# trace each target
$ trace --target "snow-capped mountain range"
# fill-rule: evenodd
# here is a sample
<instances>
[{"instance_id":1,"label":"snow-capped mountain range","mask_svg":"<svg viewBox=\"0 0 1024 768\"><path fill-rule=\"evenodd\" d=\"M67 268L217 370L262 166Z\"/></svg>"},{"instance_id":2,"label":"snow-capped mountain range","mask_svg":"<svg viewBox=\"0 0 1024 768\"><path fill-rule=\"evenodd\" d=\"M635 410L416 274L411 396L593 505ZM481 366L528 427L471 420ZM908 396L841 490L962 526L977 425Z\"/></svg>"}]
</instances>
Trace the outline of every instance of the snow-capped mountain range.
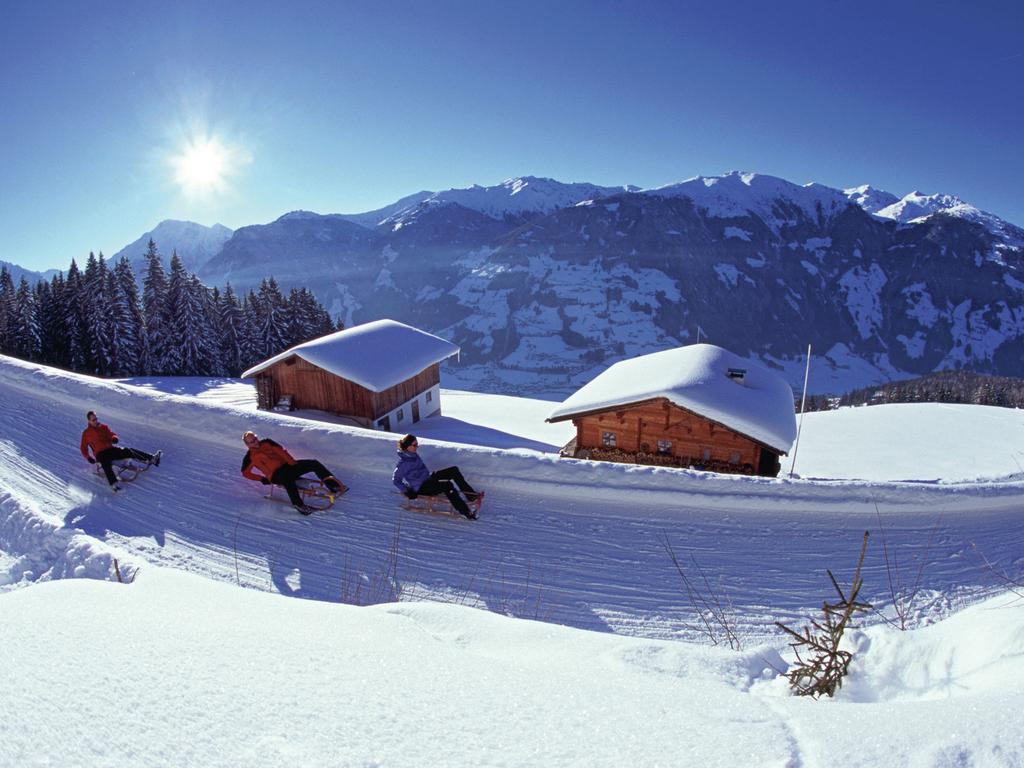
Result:
<instances>
[{"instance_id":1,"label":"snow-capped mountain range","mask_svg":"<svg viewBox=\"0 0 1024 768\"><path fill-rule=\"evenodd\" d=\"M129 258L137 275L141 275L145 265L144 255L151 238L157 245L159 250L168 260L175 251L181 259L185 268L190 271L196 271L219 252L225 243L233 234L232 230L219 224L208 227L189 221L165 220L110 257L110 263L116 263L123 255Z\"/></svg>"},{"instance_id":2,"label":"snow-capped mountain range","mask_svg":"<svg viewBox=\"0 0 1024 768\"><path fill-rule=\"evenodd\" d=\"M284 289L304 284L349 325L388 316L440 334L462 346L461 362L448 370L450 385L552 397L565 396L616 360L703 339L780 368L795 385L801 385L806 344L813 344L812 392L836 391L958 366L1005 375L1024 375L1024 230L951 196L912 193L902 198L868 186L840 190L818 184L801 185L763 174L734 172L650 189L565 183L525 176L494 185L416 193L376 211L359 214L289 213L270 223L215 233L224 243L214 255L190 262L205 282L245 290L273 274ZM154 230L128 248L142 254L151 235L164 255L191 253L171 235Z\"/></svg>"}]
</instances>

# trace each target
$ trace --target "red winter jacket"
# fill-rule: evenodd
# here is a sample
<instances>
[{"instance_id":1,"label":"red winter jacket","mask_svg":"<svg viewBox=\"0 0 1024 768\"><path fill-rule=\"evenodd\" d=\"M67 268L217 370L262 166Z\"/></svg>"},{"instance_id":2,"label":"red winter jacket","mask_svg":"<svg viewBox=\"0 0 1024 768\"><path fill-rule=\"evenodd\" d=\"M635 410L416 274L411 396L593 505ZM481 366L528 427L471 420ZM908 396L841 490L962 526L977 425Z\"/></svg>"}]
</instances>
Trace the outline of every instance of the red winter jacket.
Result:
<instances>
[{"instance_id":1,"label":"red winter jacket","mask_svg":"<svg viewBox=\"0 0 1024 768\"><path fill-rule=\"evenodd\" d=\"M250 480L260 481L260 476L252 470L257 468L266 478L271 479L276 471L285 465L291 465L297 462L287 450L271 439L262 439L256 447L250 448L244 457L241 470L243 475Z\"/></svg>"},{"instance_id":2,"label":"red winter jacket","mask_svg":"<svg viewBox=\"0 0 1024 768\"><path fill-rule=\"evenodd\" d=\"M118 441L118 437L106 424L98 423L96 426L90 425L83 431L80 444L80 450L82 454L86 459L90 459L89 450L91 448L93 456L97 456L102 451L111 448Z\"/></svg>"}]
</instances>

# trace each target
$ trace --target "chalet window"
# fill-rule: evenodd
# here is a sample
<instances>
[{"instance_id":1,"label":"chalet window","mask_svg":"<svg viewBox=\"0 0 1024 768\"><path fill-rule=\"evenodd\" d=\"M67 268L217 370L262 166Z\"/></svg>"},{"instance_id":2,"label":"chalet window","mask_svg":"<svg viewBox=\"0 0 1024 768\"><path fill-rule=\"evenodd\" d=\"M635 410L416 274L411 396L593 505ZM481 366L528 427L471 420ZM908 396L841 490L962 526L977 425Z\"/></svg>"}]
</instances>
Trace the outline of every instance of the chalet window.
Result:
<instances>
[{"instance_id":1,"label":"chalet window","mask_svg":"<svg viewBox=\"0 0 1024 768\"><path fill-rule=\"evenodd\" d=\"M672 440L658 440L657 445L657 453L660 455L672 455Z\"/></svg>"},{"instance_id":2,"label":"chalet window","mask_svg":"<svg viewBox=\"0 0 1024 768\"><path fill-rule=\"evenodd\" d=\"M747 372L746 369L740 368L729 368L727 374L729 378L735 381L739 382L743 381Z\"/></svg>"},{"instance_id":3,"label":"chalet window","mask_svg":"<svg viewBox=\"0 0 1024 768\"><path fill-rule=\"evenodd\" d=\"M432 391L428 390L425 395L425 402L428 403L432 402Z\"/></svg>"},{"instance_id":4,"label":"chalet window","mask_svg":"<svg viewBox=\"0 0 1024 768\"><path fill-rule=\"evenodd\" d=\"M711 448L703 448L703 460L707 461L711 459L712 453Z\"/></svg>"},{"instance_id":5,"label":"chalet window","mask_svg":"<svg viewBox=\"0 0 1024 768\"><path fill-rule=\"evenodd\" d=\"M741 454L737 451L733 451L730 455L730 459L729 460L731 464L740 464Z\"/></svg>"},{"instance_id":6,"label":"chalet window","mask_svg":"<svg viewBox=\"0 0 1024 768\"><path fill-rule=\"evenodd\" d=\"M612 432L602 432L602 444L607 447L615 447L617 443L616 437L616 433Z\"/></svg>"},{"instance_id":7,"label":"chalet window","mask_svg":"<svg viewBox=\"0 0 1024 768\"><path fill-rule=\"evenodd\" d=\"M396 421L399 422L399 423L403 421L404 417L404 411L403 409L399 409L396 416Z\"/></svg>"},{"instance_id":8,"label":"chalet window","mask_svg":"<svg viewBox=\"0 0 1024 768\"><path fill-rule=\"evenodd\" d=\"M285 361L285 365L287 366L291 366L295 365L297 361L297 357L292 357Z\"/></svg>"},{"instance_id":9,"label":"chalet window","mask_svg":"<svg viewBox=\"0 0 1024 768\"><path fill-rule=\"evenodd\" d=\"M390 424L390 416L385 416L385 417L377 421L377 427L385 431L391 431Z\"/></svg>"}]
</instances>

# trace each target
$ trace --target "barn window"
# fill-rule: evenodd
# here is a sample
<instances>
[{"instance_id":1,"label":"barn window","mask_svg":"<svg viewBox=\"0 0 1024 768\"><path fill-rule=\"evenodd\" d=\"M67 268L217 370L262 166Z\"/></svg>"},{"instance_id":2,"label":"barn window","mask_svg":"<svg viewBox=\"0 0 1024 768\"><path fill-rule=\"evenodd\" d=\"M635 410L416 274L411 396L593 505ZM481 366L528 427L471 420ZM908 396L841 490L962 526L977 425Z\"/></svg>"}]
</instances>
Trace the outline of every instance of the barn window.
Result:
<instances>
[{"instance_id":1,"label":"barn window","mask_svg":"<svg viewBox=\"0 0 1024 768\"><path fill-rule=\"evenodd\" d=\"M731 464L740 464L741 454L737 451L733 451L730 455L730 459L729 460Z\"/></svg>"},{"instance_id":2,"label":"barn window","mask_svg":"<svg viewBox=\"0 0 1024 768\"><path fill-rule=\"evenodd\" d=\"M426 393L425 398L425 402L429 403L432 402L432 391L428 390Z\"/></svg>"},{"instance_id":3,"label":"barn window","mask_svg":"<svg viewBox=\"0 0 1024 768\"><path fill-rule=\"evenodd\" d=\"M397 412L396 419L397 422L402 422L404 418L404 410L400 408Z\"/></svg>"},{"instance_id":4,"label":"barn window","mask_svg":"<svg viewBox=\"0 0 1024 768\"><path fill-rule=\"evenodd\" d=\"M602 432L602 444L607 447L615 447L617 443L616 437L616 433L612 432Z\"/></svg>"},{"instance_id":5,"label":"barn window","mask_svg":"<svg viewBox=\"0 0 1024 768\"><path fill-rule=\"evenodd\" d=\"M712 453L711 449L704 447L703 450L703 458L706 462L711 459Z\"/></svg>"},{"instance_id":6,"label":"barn window","mask_svg":"<svg viewBox=\"0 0 1024 768\"><path fill-rule=\"evenodd\" d=\"M672 455L672 440L658 440L657 447L657 453L660 455Z\"/></svg>"},{"instance_id":7,"label":"barn window","mask_svg":"<svg viewBox=\"0 0 1024 768\"><path fill-rule=\"evenodd\" d=\"M297 358L293 356L294 357L292 357L285 361L285 365L288 366L292 366L296 364L297 360Z\"/></svg>"}]
</instances>

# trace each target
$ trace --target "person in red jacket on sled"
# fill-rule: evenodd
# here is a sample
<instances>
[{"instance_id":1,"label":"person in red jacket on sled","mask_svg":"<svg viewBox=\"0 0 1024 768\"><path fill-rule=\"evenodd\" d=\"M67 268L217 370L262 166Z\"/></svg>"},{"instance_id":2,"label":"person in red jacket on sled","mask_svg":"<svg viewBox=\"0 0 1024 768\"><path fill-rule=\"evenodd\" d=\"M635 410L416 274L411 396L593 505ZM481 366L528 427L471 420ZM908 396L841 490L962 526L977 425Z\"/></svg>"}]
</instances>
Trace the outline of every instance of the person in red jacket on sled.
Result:
<instances>
[{"instance_id":1,"label":"person in red jacket on sled","mask_svg":"<svg viewBox=\"0 0 1024 768\"><path fill-rule=\"evenodd\" d=\"M132 459L159 467L162 451L151 454L136 449L116 446L119 441L118 435L111 430L109 426L100 422L94 411L88 411L87 416L88 427L82 433L80 444L80 452L90 464L100 463L107 480L112 490L120 491L121 487L112 466L113 461Z\"/></svg>"},{"instance_id":2,"label":"person in red jacket on sled","mask_svg":"<svg viewBox=\"0 0 1024 768\"><path fill-rule=\"evenodd\" d=\"M265 485L274 484L284 487L293 506L303 515L310 515L314 509L303 502L296 484L297 478L312 471L333 494L341 494L349 489L341 483L326 469L322 463L314 459L306 459L296 460L286 449L276 442L268 438L260 439L252 430L243 434L243 440L248 449L242 463L241 472L248 479L260 482ZM254 469L262 473L257 475Z\"/></svg>"}]
</instances>

